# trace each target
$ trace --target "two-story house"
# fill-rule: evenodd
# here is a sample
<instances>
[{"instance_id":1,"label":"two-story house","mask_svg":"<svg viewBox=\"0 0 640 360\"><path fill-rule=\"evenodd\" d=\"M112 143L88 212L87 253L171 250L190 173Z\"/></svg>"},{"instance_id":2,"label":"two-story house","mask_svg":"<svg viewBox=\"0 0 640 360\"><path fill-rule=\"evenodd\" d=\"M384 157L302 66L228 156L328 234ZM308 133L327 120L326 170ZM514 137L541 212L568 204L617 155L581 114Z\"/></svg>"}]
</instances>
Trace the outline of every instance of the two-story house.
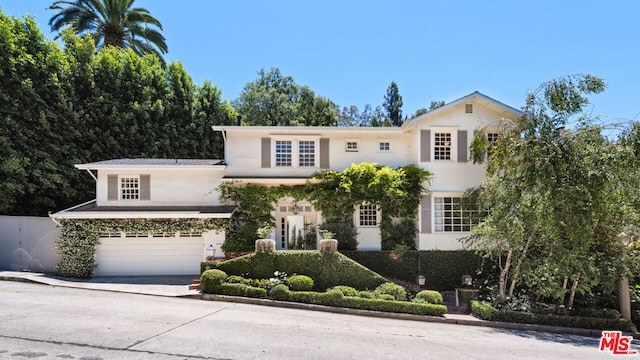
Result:
<instances>
[{"instance_id":1,"label":"two-story house","mask_svg":"<svg viewBox=\"0 0 640 360\"><path fill-rule=\"evenodd\" d=\"M416 242L419 249L426 250L436 249L445 250L459 249L461 245L458 239L469 234L472 224L465 220L473 217L459 209L460 198L466 189L479 185L484 176L484 166L469 161L469 147L474 130L487 128L490 141L497 135L490 130L501 126L503 119L515 119L521 115L519 111L477 91L404 123L401 127L278 127L232 126L214 127L214 130L221 131L225 140L225 161L227 167L223 181L236 181L273 186L284 184L304 184L314 172L326 169L341 171L355 163L372 162L393 167L414 164L434 174L432 183L424 186L431 191L424 195L421 203L419 221L419 235ZM291 199L282 199L274 208L276 223L275 239L277 249L285 249L291 238L293 228L301 229L305 223L316 225L322 222L322 218L308 202L295 202ZM381 249L379 224L380 215L375 207L364 204L354 210L354 223L358 232L358 250L377 250Z\"/></svg>"},{"instance_id":2,"label":"two-story house","mask_svg":"<svg viewBox=\"0 0 640 360\"><path fill-rule=\"evenodd\" d=\"M355 163L370 162L396 167L413 164L431 172L434 176L421 200L416 246L422 250L453 250L462 247L458 240L470 233L472 224L466 220L471 217L459 208L459 201L466 189L479 185L484 176L484 166L469 161L469 148L474 129L488 129L489 141L496 135L490 129L497 129L505 119L517 119L521 112L477 91L406 122L400 127L303 127L231 126L213 127L222 133L225 144L225 157L224 161L210 160L125 159L77 165L77 169L89 171L96 179L96 200L52 215L53 219L86 218L229 218L234 208L220 202L216 187L223 182L241 182L275 186L283 184L304 184L315 172L327 169L342 171ZM222 255L220 248L225 234L212 232L203 234L103 234L96 252L97 274L188 273L205 257L207 249L215 249L218 256ZM310 203L284 198L273 209L276 226L274 234L277 249L286 249L295 229L303 229L305 224L318 225L324 220ZM381 248L379 223L380 215L376 207L363 204L354 210L353 220L358 232L358 250L376 250ZM170 253L175 254L172 264L149 271L149 259L169 258Z\"/></svg>"}]
</instances>

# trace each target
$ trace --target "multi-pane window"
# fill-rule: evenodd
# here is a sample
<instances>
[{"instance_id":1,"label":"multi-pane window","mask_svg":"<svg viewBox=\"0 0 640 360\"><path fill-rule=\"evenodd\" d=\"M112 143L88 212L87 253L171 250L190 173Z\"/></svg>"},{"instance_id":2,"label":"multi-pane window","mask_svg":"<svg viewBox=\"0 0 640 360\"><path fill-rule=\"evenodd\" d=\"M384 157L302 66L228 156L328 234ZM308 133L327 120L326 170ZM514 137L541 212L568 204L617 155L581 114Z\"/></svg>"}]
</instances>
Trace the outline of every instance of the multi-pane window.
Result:
<instances>
[{"instance_id":1,"label":"multi-pane window","mask_svg":"<svg viewBox=\"0 0 640 360\"><path fill-rule=\"evenodd\" d=\"M435 133L434 150L434 160L451 160L451 146L452 138L451 133Z\"/></svg>"},{"instance_id":2,"label":"multi-pane window","mask_svg":"<svg viewBox=\"0 0 640 360\"><path fill-rule=\"evenodd\" d=\"M379 143L379 150L382 151L390 151L390 142L386 141L382 141L380 142Z\"/></svg>"},{"instance_id":3,"label":"multi-pane window","mask_svg":"<svg viewBox=\"0 0 640 360\"><path fill-rule=\"evenodd\" d=\"M434 197L434 226L436 232L469 232L473 226L478 225L481 213L478 210L464 209L462 205L462 197Z\"/></svg>"},{"instance_id":4,"label":"multi-pane window","mask_svg":"<svg viewBox=\"0 0 640 360\"><path fill-rule=\"evenodd\" d=\"M275 157L276 155L275 163L276 161L276 166L281 167L292 167L292 141L288 141L278 140L276 143L276 150Z\"/></svg>"},{"instance_id":5,"label":"multi-pane window","mask_svg":"<svg viewBox=\"0 0 640 360\"><path fill-rule=\"evenodd\" d=\"M140 181L138 176L126 176L120 177L120 200L136 200L140 198Z\"/></svg>"},{"instance_id":6,"label":"multi-pane window","mask_svg":"<svg viewBox=\"0 0 640 360\"><path fill-rule=\"evenodd\" d=\"M311 141L301 140L299 143L299 167L315 167L315 141Z\"/></svg>"},{"instance_id":7,"label":"multi-pane window","mask_svg":"<svg viewBox=\"0 0 640 360\"><path fill-rule=\"evenodd\" d=\"M356 141L346 141L345 146L345 150L348 152L358 152L359 150L359 143Z\"/></svg>"},{"instance_id":8,"label":"multi-pane window","mask_svg":"<svg viewBox=\"0 0 640 360\"><path fill-rule=\"evenodd\" d=\"M378 226L378 213L376 205L362 204L359 209L359 226L361 227Z\"/></svg>"},{"instance_id":9,"label":"multi-pane window","mask_svg":"<svg viewBox=\"0 0 640 360\"><path fill-rule=\"evenodd\" d=\"M497 141L499 134L497 133L487 133L487 138L490 145L487 150L487 155L490 156L493 152L493 148L495 145Z\"/></svg>"}]
</instances>

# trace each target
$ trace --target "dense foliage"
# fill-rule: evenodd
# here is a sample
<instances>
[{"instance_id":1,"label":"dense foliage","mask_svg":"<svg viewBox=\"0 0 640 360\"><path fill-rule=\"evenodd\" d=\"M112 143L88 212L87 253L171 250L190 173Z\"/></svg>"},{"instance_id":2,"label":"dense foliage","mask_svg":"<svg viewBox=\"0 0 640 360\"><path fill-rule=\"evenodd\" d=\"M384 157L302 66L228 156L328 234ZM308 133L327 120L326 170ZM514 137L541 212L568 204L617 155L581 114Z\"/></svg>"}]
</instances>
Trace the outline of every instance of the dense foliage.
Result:
<instances>
[{"instance_id":1,"label":"dense foliage","mask_svg":"<svg viewBox=\"0 0 640 360\"><path fill-rule=\"evenodd\" d=\"M212 131L211 125L230 125L235 123L236 115L230 104L222 99L220 89L207 82L200 86L195 85L180 63L172 63L165 69L155 56L138 56L131 49L105 48L96 55L96 48L91 37L78 38L70 32L63 33L64 50L42 34L32 18L19 19L0 14L0 195L0 213L15 215L43 215L93 198L95 185L91 177L74 169L74 164L124 157L213 158L223 158L221 135Z\"/></svg>"},{"instance_id":2,"label":"dense foliage","mask_svg":"<svg viewBox=\"0 0 640 360\"><path fill-rule=\"evenodd\" d=\"M342 251L343 254L384 277L414 282L419 274L425 275L425 286L431 289L442 291L452 290L461 286L461 279L463 275L472 275L475 283L480 284L486 277L493 278L492 269L484 263L482 258L473 251L408 251L398 257L394 251Z\"/></svg>"},{"instance_id":3,"label":"dense foliage","mask_svg":"<svg viewBox=\"0 0 640 360\"><path fill-rule=\"evenodd\" d=\"M278 68L273 68L269 71L260 70L258 79L245 85L244 89L234 104L242 118L243 124L258 126L333 126L337 124L336 111L336 105L328 99L317 95L309 87L297 85L292 77L283 75Z\"/></svg>"},{"instance_id":4,"label":"dense foliage","mask_svg":"<svg viewBox=\"0 0 640 360\"><path fill-rule=\"evenodd\" d=\"M489 143L483 131L477 131L471 144L474 161L483 161L487 153L487 178L478 189L469 192L467 197L474 206L490 210L483 222L472 230L474 234L466 242L487 256L496 259L501 271L496 290L498 296L532 296L538 300L546 300L573 307L576 295L591 293L595 289L604 294L610 294L616 290L621 274L639 267L622 260L624 250L616 236L625 232L633 237L639 224L638 201L639 182L637 149L638 143L637 125L617 138L610 139L602 135L602 126L582 113L588 102L586 95L602 92L606 86L602 80L589 75L574 75L550 81L528 96L521 118L503 124L497 141ZM633 243L626 253L631 256L637 247ZM571 129L563 128L575 119L578 123Z\"/></svg>"}]
</instances>

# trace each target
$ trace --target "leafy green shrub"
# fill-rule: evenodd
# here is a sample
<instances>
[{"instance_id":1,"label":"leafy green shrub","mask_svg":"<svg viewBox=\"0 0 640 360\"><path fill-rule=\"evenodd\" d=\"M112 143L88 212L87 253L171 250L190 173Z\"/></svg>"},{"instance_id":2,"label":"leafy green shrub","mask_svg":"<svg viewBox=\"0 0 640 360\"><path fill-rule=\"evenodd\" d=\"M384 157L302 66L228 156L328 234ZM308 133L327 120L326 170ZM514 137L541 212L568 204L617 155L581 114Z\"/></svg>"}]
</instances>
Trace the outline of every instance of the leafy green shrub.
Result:
<instances>
[{"instance_id":1,"label":"leafy green shrub","mask_svg":"<svg viewBox=\"0 0 640 360\"><path fill-rule=\"evenodd\" d=\"M341 290L333 289L328 289L324 294L324 300L326 305L339 306L339 305L344 297L344 295Z\"/></svg>"},{"instance_id":2,"label":"leafy green shrub","mask_svg":"<svg viewBox=\"0 0 640 360\"><path fill-rule=\"evenodd\" d=\"M338 290L342 292L344 296L353 296L357 297L358 295L358 290L349 286L339 285L334 287L330 289L333 289Z\"/></svg>"},{"instance_id":3,"label":"leafy green shrub","mask_svg":"<svg viewBox=\"0 0 640 360\"><path fill-rule=\"evenodd\" d=\"M626 331L630 329L631 322L625 319L619 318L615 319L609 318L581 317L577 316L556 315L548 314L537 314L533 313L509 310L498 310L489 304L473 300L472 299L471 304L472 315L484 320L510 322L554 326L570 327L603 330L615 330Z\"/></svg>"},{"instance_id":4,"label":"leafy green shrub","mask_svg":"<svg viewBox=\"0 0 640 360\"><path fill-rule=\"evenodd\" d=\"M251 278L260 279L269 279L276 270L291 274L295 273L304 274L312 278L315 284L314 289L323 290L338 285L350 286L360 290L375 288L386 281L384 278L345 256L339 253L321 255L319 251L311 251L302 250L298 251L280 251L268 253L254 253L217 264L213 262L203 262L200 267L204 270L208 266L213 269L217 268L231 275L240 275Z\"/></svg>"},{"instance_id":5,"label":"leafy green shrub","mask_svg":"<svg viewBox=\"0 0 640 360\"><path fill-rule=\"evenodd\" d=\"M393 299L401 301L406 300L406 293L405 289L401 286L391 282L387 282L378 286L375 290L376 297L381 298L381 295L387 294L388 295L392 295Z\"/></svg>"},{"instance_id":6,"label":"leafy green shrub","mask_svg":"<svg viewBox=\"0 0 640 360\"><path fill-rule=\"evenodd\" d=\"M290 292L288 287L286 285L282 284L278 284L269 290L269 298L276 300L288 300L290 297L291 292Z\"/></svg>"},{"instance_id":7,"label":"leafy green shrub","mask_svg":"<svg viewBox=\"0 0 640 360\"><path fill-rule=\"evenodd\" d=\"M485 320L492 320L495 314L498 310L489 304L488 303L472 300L471 303L471 311L472 315L478 318Z\"/></svg>"},{"instance_id":8,"label":"leafy green shrub","mask_svg":"<svg viewBox=\"0 0 640 360\"><path fill-rule=\"evenodd\" d=\"M248 286L244 284L240 283L222 283L217 289L216 293L224 295L237 296L245 296Z\"/></svg>"},{"instance_id":9,"label":"leafy green shrub","mask_svg":"<svg viewBox=\"0 0 640 360\"><path fill-rule=\"evenodd\" d=\"M324 293L315 292L309 291L293 291L295 292L290 292L287 300L297 302L312 304L325 304L324 297Z\"/></svg>"},{"instance_id":10,"label":"leafy green shrub","mask_svg":"<svg viewBox=\"0 0 640 360\"><path fill-rule=\"evenodd\" d=\"M427 302L427 303L436 304L443 304L443 299L442 295L438 292L433 290L422 290L416 294L416 299L421 299Z\"/></svg>"},{"instance_id":11,"label":"leafy green shrub","mask_svg":"<svg viewBox=\"0 0 640 360\"><path fill-rule=\"evenodd\" d=\"M375 298L375 296L372 292L366 291L359 291L357 295L358 297L368 299Z\"/></svg>"},{"instance_id":12,"label":"leafy green shrub","mask_svg":"<svg viewBox=\"0 0 640 360\"><path fill-rule=\"evenodd\" d=\"M354 297L345 297L339 301L341 302L339 306L351 308L388 312L403 313L421 315L442 316L446 313L447 309L445 305L425 304L421 304L403 301L358 298Z\"/></svg>"},{"instance_id":13,"label":"leafy green shrub","mask_svg":"<svg viewBox=\"0 0 640 360\"><path fill-rule=\"evenodd\" d=\"M204 293L217 293L221 285L227 280L228 276L224 271L216 269L206 270L201 276L201 288Z\"/></svg>"},{"instance_id":14,"label":"leafy green shrub","mask_svg":"<svg viewBox=\"0 0 640 360\"><path fill-rule=\"evenodd\" d=\"M375 298L383 300L395 300L395 297L393 295L387 294L377 294Z\"/></svg>"},{"instance_id":15,"label":"leafy green shrub","mask_svg":"<svg viewBox=\"0 0 640 360\"><path fill-rule=\"evenodd\" d=\"M294 291L309 291L313 289L314 283L313 278L303 275L296 275L289 277L288 282L290 289Z\"/></svg>"},{"instance_id":16,"label":"leafy green shrub","mask_svg":"<svg viewBox=\"0 0 640 360\"><path fill-rule=\"evenodd\" d=\"M334 239L338 240L338 250L356 250L358 245L357 238L357 230L351 221L347 222L325 222L319 226L320 229L334 234Z\"/></svg>"},{"instance_id":17,"label":"leafy green shrub","mask_svg":"<svg viewBox=\"0 0 640 360\"><path fill-rule=\"evenodd\" d=\"M263 288L250 286L247 286L244 296L254 298L266 298L267 296L267 290Z\"/></svg>"}]
</instances>

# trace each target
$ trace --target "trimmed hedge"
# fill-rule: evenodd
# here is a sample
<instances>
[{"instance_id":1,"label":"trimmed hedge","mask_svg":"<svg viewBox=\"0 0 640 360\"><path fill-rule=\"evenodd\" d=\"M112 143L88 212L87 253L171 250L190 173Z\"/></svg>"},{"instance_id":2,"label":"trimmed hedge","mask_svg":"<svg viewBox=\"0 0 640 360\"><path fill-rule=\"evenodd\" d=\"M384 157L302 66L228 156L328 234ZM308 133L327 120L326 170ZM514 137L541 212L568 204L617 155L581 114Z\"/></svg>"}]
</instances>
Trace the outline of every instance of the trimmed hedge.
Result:
<instances>
[{"instance_id":1,"label":"trimmed hedge","mask_svg":"<svg viewBox=\"0 0 640 360\"><path fill-rule=\"evenodd\" d=\"M247 285L240 283L222 283L217 289L216 293L218 294L234 296L241 296L255 298L264 298L267 296L267 292L264 288L260 288Z\"/></svg>"},{"instance_id":2,"label":"trimmed hedge","mask_svg":"<svg viewBox=\"0 0 640 360\"><path fill-rule=\"evenodd\" d=\"M428 303L433 304L443 304L443 298L441 294L437 291L431 290L422 290L416 294L415 298L424 300Z\"/></svg>"},{"instance_id":3,"label":"trimmed hedge","mask_svg":"<svg viewBox=\"0 0 640 360\"><path fill-rule=\"evenodd\" d=\"M322 254L318 251L307 251L298 250L294 251L278 251L267 253L254 253L216 264L215 262L201 262L201 272L204 272L206 268L222 270L231 275L238 275L250 278L260 279L273 277L274 271L280 271L289 274L304 274L312 278L315 283L315 289L322 290L339 285L351 286L359 290L374 289L383 283L388 282L383 277L345 256L340 253L328 253Z\"/></svg>"},{"instance_id":4,"label":"trimmed hedge","mask_svg":"<svg viewBox=\"0 0 640 360\"><path fill-rule=\"evenodd\" d=\"M420 315L443 316L446 312L446 306L442 305L426 304L422 304L403 301L376 299L368 299L356 297L343 296L342 292L333 289L324 293L314 292L288 292L287 300L297 302L334 306L377 311L413 314Z\"/></svg>"},{"instance_id":5,"label":"trimmed hedge","mask_svg":"<svg viewBox=\"0 0 640 360\"><path fill-rule=\"evenodd\" d=\"M481 270L482 258L473 251L460 250L452 251L428 250L430 251L408 251L399 256L392 251L341 251L341 253L384 277L414 282L417 275L422 274L426 277L426 286L437 291L452 290L461 286L461 276L468 274L474 277Z\"/></svg>"},{"instance_id":6,"label":"trimmed hedge","mask_svg":"<svg viewBox=\"0 0 640 360\"><path fill-rule=\"evenodd\" d=\"M487 303L471 300L471 307L472 315L484 320L506 322L568 327L601 330L612 330L629 331L631 322L622 318L613 319L609 318L584 317L546 314L539 314L507 310L499 310Z\"/></svg>"}]
</instances>

